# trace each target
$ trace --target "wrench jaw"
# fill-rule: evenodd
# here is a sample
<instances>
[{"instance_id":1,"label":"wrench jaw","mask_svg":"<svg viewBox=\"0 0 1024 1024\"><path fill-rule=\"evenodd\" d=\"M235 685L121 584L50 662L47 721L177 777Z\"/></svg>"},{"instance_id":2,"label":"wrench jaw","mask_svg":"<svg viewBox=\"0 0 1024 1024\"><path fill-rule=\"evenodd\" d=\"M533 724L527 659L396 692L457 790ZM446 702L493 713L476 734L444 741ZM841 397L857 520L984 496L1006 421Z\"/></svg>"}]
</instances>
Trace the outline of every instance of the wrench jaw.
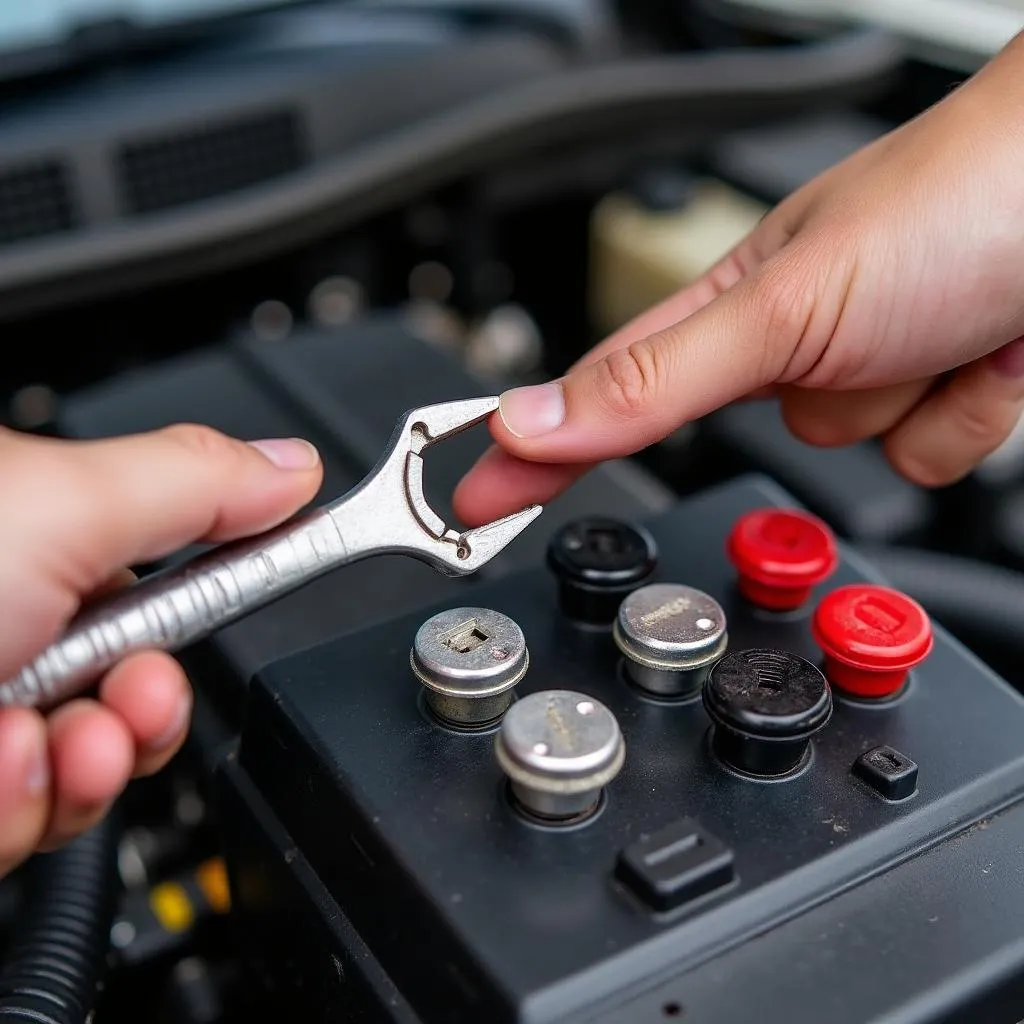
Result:
<instances>
[{"instance_id":1,"label":"wrench jaw","mask_svg":"<svg viewBox=\"0 0 1024 1024\"><path fill-rule=\"evenodd\" d=\"M423 459L421 453L429 447L484 421L498 408L498 397L491 397L445 403L411 410L403 416L396 435L396 455L404 448L403 495L418 543L407 545L405 549L443 574L452 577L466 576L478 571L506 547L541 514L542 506L534 505L495 522L460 533L447 527L444 521L427 502L423 486Z\"/></svg>"},{"instance_id":2,"label":"wrench jaw","mask_svg":"<svg viewBox=\"0 0 1024 1024\"><path fill-rule=\"evenodd\" d=\"M458 534L450 530L436 544L430 563L440 572L451 577L466 576L476 572L489 562L517 538L543 511L543 506L533 505L502 519Z\"/></svg>"},{"instance_id":3,"label":"wrench jaw","mask_svg":"<svg viewBox=\"0 0 1024 1024\"><path fill-rule=\"evenodd\" d=\"M397 432L402 436L406 450L418 454L437 443L473 427L485 420L498 409L500 399L496 396L456 401L426 406L406 411L401 420Z\"/></svg>"},{"instance_id":4,"label":"wrench jaw","mask_svg":"<svg viewBox=\"0 0 1024 1024\"><path fill-rule=\"evenodd\" d=\"M419 542L419 557L428 562L438 571L447 576L466 576L475 572L492 559L532 523L542 513L542 505L533 505L500 520L460 533L447 527L444 521L426 501L422 486L423 458L411 451L407 456L405 471L405 499L414 524L414 533Z\"/></svg>"}]
</instances>

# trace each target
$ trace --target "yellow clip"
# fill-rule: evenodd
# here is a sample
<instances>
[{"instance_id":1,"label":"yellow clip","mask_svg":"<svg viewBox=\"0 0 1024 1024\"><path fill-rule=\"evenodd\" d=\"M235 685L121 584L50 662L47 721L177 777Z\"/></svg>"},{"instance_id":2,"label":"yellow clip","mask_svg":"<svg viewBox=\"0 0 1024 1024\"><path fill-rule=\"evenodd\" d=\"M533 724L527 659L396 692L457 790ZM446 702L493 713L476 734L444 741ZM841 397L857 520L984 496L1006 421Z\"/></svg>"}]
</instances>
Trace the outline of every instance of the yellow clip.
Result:
<instances>
[{"instance_id":1,"label":"yellow clip","mask_svg":"<svg viewBox=\"0 0 1024 1024\"><path fill-rule=\"evenodd\" d=\"M177 883L167 882L154 887L150 895L150 906L161 926L167 931L177 933L187 930L194 922L194 910L185 889Z\"/></svg>"}]
</instances>

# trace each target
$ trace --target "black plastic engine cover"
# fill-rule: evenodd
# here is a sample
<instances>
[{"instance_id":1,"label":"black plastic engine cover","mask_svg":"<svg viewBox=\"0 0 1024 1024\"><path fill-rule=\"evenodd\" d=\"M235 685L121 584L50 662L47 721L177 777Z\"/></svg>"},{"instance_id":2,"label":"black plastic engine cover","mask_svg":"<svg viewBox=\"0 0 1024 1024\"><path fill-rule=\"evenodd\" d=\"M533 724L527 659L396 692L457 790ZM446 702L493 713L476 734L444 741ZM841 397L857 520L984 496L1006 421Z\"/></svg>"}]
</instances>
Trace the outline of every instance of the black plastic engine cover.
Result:
<instances>
[{"instance_id":1,"label":"black plastic engine cover","mask_svg":"<svg viewBox=\"0 0 1024 1024\"><path fill-rule=\"evenodd\" d=\"M457 733L440 726L423 711L408 655L419 624L452 600L283 660L258 674L238 754L224 766L223 798L237 909L246 933L266 935L268 896L294 886L298 871L315 877L319 895L275 912L276 944L309 944L302 915L343 921L360 935L363 969L381 972L402 996L402 1013L379 1002L376 1019L475 1024L691 1020L714 1024L753 1020L791 1024L1018 1020L1009 991L1024 962L1013 924L1024 908L1019 847L1024 787L1024 700L938 627L934 649L898 699L868 707L833 691L834 713L814 739L807 769L786 780L756 781L727 772L708 750L709 719L700 700L671 704L644 697L626 683L609 632L575 626L560 614L555 583L546 569L534 569L475 589L471 603L507 614L523 628L532 660L518 695L555 688L583 691L614 711L625 737L626 761L597 816L573 827L540 827L515 813L494 756L494 733ZM650 525L661 551L658 580L690 584L716 597L729 617L729 649L770 648L820 663L806 610L782 614L754 610L739 596L725 550L725 535L740 515L760 506L792 504L787 495L761 478L745 478L688 500ZM321 994L302 1004L305 967L278 972L265 952L259 969L313 1021L341 1022L340 1004ZM871 567L846 558L821 592L852 582L882 582ZM674 874L690 897L668 912L650 894ZM989 842L990 891L980 897L975 872L978 843ZM675 864L646 887L636 876L670 858ZM347 954L331 948L301 958L311 964ZM652 843L665 845L663 857L643 858ZM541 518L533 529L549 536L556 525ZM846 930L856 918L864 939ZM916 787L905 782L916 764Z\"/></svg>"}]
</instances>

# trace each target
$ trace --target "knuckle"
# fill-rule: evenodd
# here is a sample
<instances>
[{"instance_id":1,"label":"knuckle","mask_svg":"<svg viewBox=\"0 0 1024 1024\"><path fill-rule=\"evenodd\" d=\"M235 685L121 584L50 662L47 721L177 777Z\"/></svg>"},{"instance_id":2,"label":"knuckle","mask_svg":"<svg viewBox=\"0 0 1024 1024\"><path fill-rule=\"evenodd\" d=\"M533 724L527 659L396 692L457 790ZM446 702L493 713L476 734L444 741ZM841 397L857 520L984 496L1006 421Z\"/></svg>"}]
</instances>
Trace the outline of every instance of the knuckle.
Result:
<instances>
[{"instance_id":1,"label":"knuckle","mask_svg":"<svg viewBox=\"0 0 1024 1024\"><path fill-rule=\"evenodd\" d=\"M988 455L1003 443L1017 424L1021 414L1019 407L1010 408L999 402L988 403L952 387L945 396L941 410L942 423L932 423L933 433L927 437L923 436L920 429L905 433L898 431L885 440L885 454L895 470L913 483L926 488L936 488L952 485L963 479Z\"/></svg>"},{"instance_id":2,"label":"knuckle","mask_svg":"<svg viewBox=\"0 0 1024 1024\"><path fill-rule=\"evenodd\" d=\"M992 452L1005 440L1020 418L1020 407L1015 404L1011 407L1005 403L979 401L979 396L951 387L949 394L949 413L956 433L967 442L971 453L979 458Z\"/></svg>"},{"instance_id":3,"label":"knuckle","mask_svg":"<svg viewBox=\"0 0 1024 1024\"><path fill-rule=\"evenodd\" d=\"M779 253L764 264L752 281L752 315L760 325L762 376L785 383L798 383L823 388L840 387L861 357L853 346L835 346L833 341L849 300L856 267L845 257L841 262L812 240Z\"/></svg>"},{"instance_id":4,"label":"knuckle","mask_svg":"<svg viewBox=\"0 0 1024 1024\"><path fill-rule=\"evenodd\" d=\"M656 347L646 339L610 353L602 362L602 376L599 383L599 392L604 402L613 414L620 417L630 418L642 415L651 408L659 392L663 375Z\"/></svg>"},{"instance_id":5,"label":"knuckle","mask_svg":"<svg viewBox=\"0 0 1024 1024\"><path fill-rule=\"evenodd\" d=\"M234 442L222 433L211 427L195 423L180 423L161 429L162 436L172 444L184 450L189 456L196 456L203 461L222 463L237 457L237 448Z\"/></svg>"},{"instance_id":6,"label":"knuckle","mask_svg":"<svg viewBox=\"0 0 1024 1024\"><path fill-rule=\"evenodd\" d=\"M753 288L753 307L771 343L783 342L795 349L805 336L812 319L817 299L817 289L806 265L806 257L787 255L787 257L766 263L756 278Z\"/></svg>"}]
</instances>

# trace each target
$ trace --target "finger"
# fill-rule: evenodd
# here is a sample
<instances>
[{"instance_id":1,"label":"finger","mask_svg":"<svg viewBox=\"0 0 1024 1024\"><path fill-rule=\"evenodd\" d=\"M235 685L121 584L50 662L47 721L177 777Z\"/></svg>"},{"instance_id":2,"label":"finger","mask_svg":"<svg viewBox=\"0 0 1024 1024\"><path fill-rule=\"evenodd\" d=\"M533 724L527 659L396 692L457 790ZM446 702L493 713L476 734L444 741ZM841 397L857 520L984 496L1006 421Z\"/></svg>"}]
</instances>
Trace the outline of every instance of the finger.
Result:
<instances>
[{"instance_id":1,"label":"finger","mask_svg":"<svg viewBox=\"0 0 1024 1024\"><path fill-rule=\"evenodd\" d=\"M93 568L90 590L123 566L155 560L195 541L223 541L276 525L315 495L323 473L316 450L304 441L289 439L248 443L232 439L208 427L188 424L112 440L78 442L33 438L6 439L0 453L4 468L13 474L25 465L18 501L3 502L0 510L4 523L19 518L32 524L31 536L36 547L53 544L92 554ZM67 530L68 520L75 522L77 530Z\"/></svg>"},{"instance_id":2,"label":"finger","mask_svg":"<svg viewBox=\"0 0 1024 1024\"><path fill-rule=\"evenodd\" d=\"M754 271L791 239L812 195L809 189L806 195L796 194L766 216L756 230L711 268L701 279L641 314L585 354L570 370L570 375L604 363L616 353L671 329L707 306ZM535 468L522 465L522 460L503 456L498 448L489 452L468 472L459 485L454 498L456 514L471 526L510 513L526 503L545 502L559 495L603 458L599 447L597 456L568 465L561 459L544 466L542 457L520 452ZM508 426L509 405L522 404L528 419L536 412L528 393L536 389L519 389L502 396L502 412L491 419L492 431L499 443L515 451L517 439ZM772 382L764 382L748 395L738 394L736 398L767 398L773 394ZM556 407L556 420L562 414ZM560 405L563 395L555 396ZM541 411L542 422L548 417Z\"/></svg>"},{"instance_id":3,"label":"finger","mask_svg":"<svg viewBox=\"0 0 1024 1024\"><path fill-rule=\"evenodd\" d=\"M68 616L76 612L78 598L111 581L111 574L123 566L153 561L196 541L221 541L262 530L280 522L314 497L323 476L316 450L302 441L272 441L247 444L201 426L187 425L119 439L90 442L55 441L0 432L0 468L5 478L19 483L0 494L0 536L23 539L0 568L0 602L23 602L27 627L5 644L0 674L14 671L53 638Z\"/></svg>"},{"instance_id":4,"label":"finger","mask_svg":"<svg viewBox=\"0 0 1024 1024\"><path fill-rule=\"evenodd\" d=\"M117 714L93 701L82 699L66 704L51 714L49 720L49 743L53 780L53 807L51 816L39 848L51 851L96 824L127 784L134 766L134 744L128 728Z\"/></svg>"},{"instance_id":5,"label":"finger","mask_svg":"<svg viewBox=\"0 0 1024 1024\"><path fill-rule=\"evenodd\" d=\"M458 485L453 496L453 506L456 516L468 526L482 525L531 504L545 504L561 493L577 479L593 467L589 465L546 464L525 462L496 447L491 447L477 462Z\"/></svg>"},{"instance_id":6,"label":"finger","mask_svg":"<svg viewBox=\"0 0 1024 1024\"><path fill-rule=\"evenodd\" d=\"M27 709L14 708L0 711L0 877L7 874L33 852L46 827L49 807L49 763L45 725L40 715Z\"/></svg>"},{"instance_id":7,"label":"finger","mask_svg":"<svg viewBox=\"0 0 1024 1024\"><path fill-rule=\"evenodd\" d=\"M793 236L804 215L813 192L809 188L790 197L767 214L753 231L703 274L698 280L637 316L589 351L574 365L573 370L603 360L610 353L673 327L700 310L757 269L767 259L779 251Z\"/></svg>"},{"instance_id":8,"label":"finger","mask_svg":"<svg viewBox=\"0 0 1024 1024\"><path fill-rule=\"evenodd\" d=\"M103 704L120 717L130 732L135 746L134 777L149 775L164 767L180 748L187 734L192 708L191 690L183 670L173 658L161 652L146 652L132 657L119 664L108 673L100 687L100 698Z\"/></svg>"},{"instance_id":9,"label":"finger","mask_svg":"<svg viewBox=\"0 0 1024 1024\"><path fill-rule=\"evenodd\" d=\"M573 365L572 369L590 365L606 357L609 353L672 327L701 309L735 284L761 263L761 259L753 238L748 238L711 268L697 281L656 304L635 317L587 352Z\"/></svg>"},{"instance_id":10,"label":"finger","mask_svg":"<svg viewBox=\"0 0 1024 1024\"><path fill-rule=\"evenodd\" d=\"M1024 339L1018 339L988 357L964 367L888 434L885 443L886 454L896 469L912 481L927 487L948 485L963 478L1004 441L1017 424L1024 410Z\"/></svg>"},{"instance_id":11,"label":"finger","mask_svg":"<svg viewBox=\"0 0 1024 1024\"><path fill-rule=\"evenodd\" d=\"M503 394L492 431L502 448L527 461L583 463L630 455L671 433L682 425L770 384L800 379L816 365L835 331L849 288L852 271L844 248L822 252L816 242L785 249L701 310L671 328L611 352L598 361L571 372L560 380Z\"/></svg>"},{"instance_id":12,"label":"finger","mask_svg":"<svg viewBox=\"0 0 1024 1024\"><path fill-rule=\"evenodd\" d=\"M98 585L89 596L95 598L111 592L119 590L130 585L138 579L136 575L131 569L123 568L114 572L109 578Z\"/></svg>"},{"instance_id":13,"label":"finger","mask_svg":"<svg viewBox=\"0 0 1024 1024\"><path fill-rule=\"evenodd\" d=\"M468 526L476 526L491 522L530 504L545 504L557 497L598 464L596 463L568 464L529 462L517 458L497 446L491 446L456 486L453 498L453 506L456 516ZM774 388L764 388L742 398L742 400L760 400L774 397Z\"/></svg>"},{"instance_id":14,"label":"finger","mask_svg":"<svg viewBox=\"0 0 1024 1024\"><path fill-rule=\"evenodd\" d=\"M545 503L562 493L597 463L598 459L572 464L525 462L496 446L490 450L471 468L457 487L453 499L453 506L457 516L470 526L486 523L532 503ZM572 374L601 361L611 354L675 324L703 307L742 277L745 267L754 263L750 244L731 253L699 281L646 311L590 350L569 370ZM498 440L507 439L508 429L502 417L492 417L492 431ZM502 397L507 414L509 403L528 401L523 388Z\"/></svg>"},{"instance_id":15,"label":"finger","mask_svg":"<svg viewBox=\"0 0 1024 1024\"><path fill-rule=\"evenodd\" d=\"M514 512L530 504L545 504L560 495L599 463L595 462L574 464L531 462L519 459L497 446L491 446L457 485L453 498L453 506L456 516L468 526L482 525ZM769 386L740 397L740 401L766 400L775 397L775 388Z\"/></svg>"},{"instance_id":16,"label":"finger","mask_svg":"<svg viewBox=\"0 0 1024 1024\"><path fill-rule=\"evenodd\" d=\"M833 447L851 445L886 433L914 409L932 386L932 378L927 378L883 387L853 391L825 390L790 386L780 390L780 405L783 418L792 433L807 444L822 447Z\"/></svg>"}]
</instances>

